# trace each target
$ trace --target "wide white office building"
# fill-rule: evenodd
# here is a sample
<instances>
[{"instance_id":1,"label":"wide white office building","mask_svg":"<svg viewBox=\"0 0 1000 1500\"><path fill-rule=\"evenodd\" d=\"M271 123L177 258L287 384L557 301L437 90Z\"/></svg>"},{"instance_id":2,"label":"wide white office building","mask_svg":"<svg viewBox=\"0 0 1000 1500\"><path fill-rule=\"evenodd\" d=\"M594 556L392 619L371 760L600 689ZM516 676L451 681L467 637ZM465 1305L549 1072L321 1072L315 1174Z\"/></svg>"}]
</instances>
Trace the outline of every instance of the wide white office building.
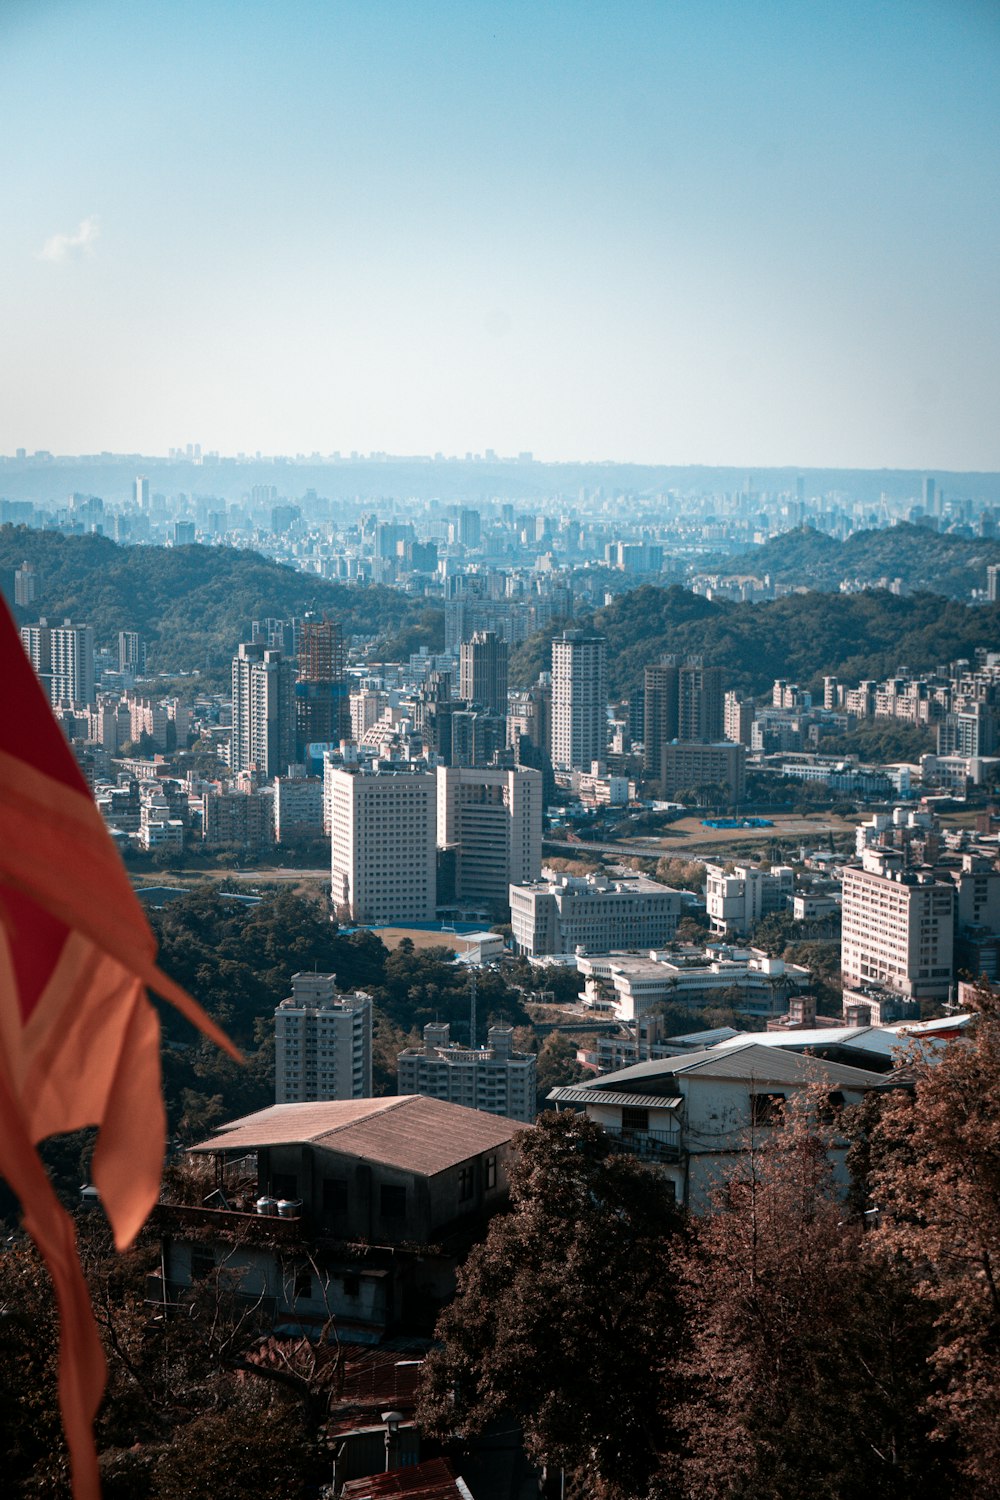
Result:
<instances>
[{"instance_id":1,"label":"wide white office building","mask_svg":"<svg viewBox=\"0 0 1000 1500\"><path fill-rule=\"evenodd\" d=\"M281 1002L275 1012L276 1068L275 1103L366 1098L372 1095L372 1000L365 992L338 993L334 974L299 973L292 977L292 995Z\"/></svg>"},{"instance_id":2,"label":"wide white office building","mask_svg":"<svg viewBox=\"0 0 1000 1500\"><path fill-rule=\"evenodd\" d=\"M642 875L613 878L600 875L572 876L543 870L540 881L510 886L511 920L516 951L529 957L574 953L578 947L595 954L621 949L652 949L664 946L673 939L681 913L681 893Z\"/></svg>"},{"instance_id":3,"label":"wide white office building","mask_svg":"<svg viewBox=\"0 0 1000 1500\"><path fill-rule=\"evenodd\" d=\"M331 893L334 907L356 922L369 924L434 920L436 899L436 779L432 773L382 767L377 769L341 768L329 770L332 861L331 866Z\"/></svg>"},{"instance_id":4,"label":"wide white office building","mask_svg":"<svg viewBox=\"0 0 1000 1500\"><path fill-rule=\"evenodd\" d=\"M955 885L937 880L931 870L906 868L902 851L865 848L860 867L850 866L843 871L841 968L845 990L862 990L870 986L882 986L913 999L947 999L953 978Z\"/></svg>"},{"instance_id":5,"label":"wide white office building","mask_svg":"<svg viewBox=\"0 0 1000 1500\"><path fill-rule=\"evenodd\" d=\"M439 847L455 850L455 894L457 901L480 901L507 905L509 885L538 879L541 870L543 779L540 770L524 769L437 767L437 840Z\"/></svg>"}]
</instances>

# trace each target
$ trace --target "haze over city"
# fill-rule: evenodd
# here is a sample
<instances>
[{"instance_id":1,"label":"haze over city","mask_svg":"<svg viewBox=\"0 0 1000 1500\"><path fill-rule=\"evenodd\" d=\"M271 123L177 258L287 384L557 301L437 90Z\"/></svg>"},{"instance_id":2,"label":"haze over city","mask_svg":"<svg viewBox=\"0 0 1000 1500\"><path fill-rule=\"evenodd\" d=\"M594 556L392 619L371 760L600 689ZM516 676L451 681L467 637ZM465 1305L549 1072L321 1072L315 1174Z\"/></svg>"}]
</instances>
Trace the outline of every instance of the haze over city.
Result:
<instances>
[{"instance_id":1,"label":"haze over city","mask_svg":"<svg viewBox=\"0 0 1000 1500\"><path fill-rule=\"evenodd\" d=\"M1000 31L997 8L986 4L477 4L67 4L7 4L0 19L0 123L7 208L0 231L0 313L5 341L0 450L165 452L192 439L221 452L533 453L542 459L969 470L998 468Z\"/></svg>"}]
</instances>

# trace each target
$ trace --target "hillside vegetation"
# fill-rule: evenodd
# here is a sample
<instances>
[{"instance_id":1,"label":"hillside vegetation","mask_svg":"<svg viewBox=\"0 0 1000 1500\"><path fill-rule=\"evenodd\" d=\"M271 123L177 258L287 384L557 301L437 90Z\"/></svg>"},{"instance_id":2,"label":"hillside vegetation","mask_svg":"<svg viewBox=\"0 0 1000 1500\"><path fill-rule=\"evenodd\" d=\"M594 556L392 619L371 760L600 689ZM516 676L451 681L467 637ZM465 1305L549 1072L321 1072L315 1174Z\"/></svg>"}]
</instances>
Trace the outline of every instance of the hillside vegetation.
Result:
<instances>
[{"instance_id":1,"label":"hillside vegetation","mask_svg":"<svg viewBox=\"0 0 1000 1500\"><path fill-rule=\"evenodd\" d=\"M704 570L730 576L769 574L776 582L836 591L843 579L859 579L863 582L899 578L909 592L928 591L967 601L972 589L985 590L987 565L1000 562L1000 541L939 534L927 528L903 522L888 529L862 531L841 542L809 526L790 531L745 554L706 564Z\"/></svg>"},{"instance_id":2,"label":"hillside vegetation","mask_svg":"<svg viewBox=\"0 0 1000 1500\"><path fill-rule=\"evenodd\" d=\"M576 623L604 634L608 642L609 687L612 697L626 697L642 680L643 668L668 653L701 655L707 665L722 666L727 685L757 694L767 691L778 676L818 690L824 674L836 674L849 683L906 671L920 673L959 658L972 658L977 646L996 648L1000 642L1000 606L971 607L927 593L900 597L879 590L847 595L813 592L757 604L711 601L677 586L662 589L648 584L620 597ZM550 664L549 635L543 633L526 642L511 658L511 685L525 685Z\"/></svg>"},{"instance_id":3,"label":"hillside vegetation","mask_svg":"<svg viewBox=\"0 0 1000 1500\"><path fill-rule=\"evenodd\" d=\"M310 609L338 620L346 638L392 636L404 643L411 637L438 649L439 616L427 623L424 605L382 586L348 587L277 564L251 551L197 545L181 547L121 546L99 535L75 537L21 527L0 526L0 572L30 560L40 575L38 612L55 622L67 617L93 626L97 644L112 644L121 628L137 629L148 644L151 671L188 671L227 663L241 640L249 639L252 619L298 617Z\"/></svg>"}]
</instances>

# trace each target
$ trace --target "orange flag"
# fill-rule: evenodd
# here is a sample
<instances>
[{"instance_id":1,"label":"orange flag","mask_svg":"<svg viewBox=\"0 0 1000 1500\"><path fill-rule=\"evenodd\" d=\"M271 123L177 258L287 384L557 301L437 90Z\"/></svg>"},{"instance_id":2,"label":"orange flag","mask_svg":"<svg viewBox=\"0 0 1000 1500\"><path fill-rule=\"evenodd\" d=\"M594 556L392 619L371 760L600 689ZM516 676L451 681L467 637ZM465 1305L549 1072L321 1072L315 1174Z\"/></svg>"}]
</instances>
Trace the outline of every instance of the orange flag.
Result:
<instances>
[{"instance_id":1,"label":"orange flag","mask_svg":"<svg viewBox=\"0 0 1000 1500\"><path fill-rule=\"evenodd\" d=\"M156 968L153 934L91 795L24 651L7 605L0 598L0 667L4 688L0 732L0 1173L20 1200L24 1222L47 1263L57 1297L61 1326L59 1392L76 1500L98 1500L100 1489L92 1423L104 1389L105 1363L77 1254L73 1222L58 1202L35 1148L45 1137L90 1125L100 1127L91 1172L120 1251L130 1245L158 1198L165 1144L165 1115L161 1090L158 1020L145 992L149 985L222 1047L237 1056L231 1043L189 996Z\"/></svg>"}]
</instances>

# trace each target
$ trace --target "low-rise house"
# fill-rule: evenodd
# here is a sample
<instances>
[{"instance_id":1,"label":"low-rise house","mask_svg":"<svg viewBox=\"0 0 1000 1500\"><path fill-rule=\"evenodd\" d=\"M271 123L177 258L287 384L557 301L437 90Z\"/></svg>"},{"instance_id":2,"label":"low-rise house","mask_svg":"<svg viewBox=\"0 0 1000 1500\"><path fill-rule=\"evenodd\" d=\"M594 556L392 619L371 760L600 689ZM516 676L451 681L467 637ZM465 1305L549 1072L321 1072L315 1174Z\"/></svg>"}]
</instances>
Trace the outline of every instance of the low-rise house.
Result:
<instances>
[{"instance_id":1,"label":"low-rise house","mask_svg":"<svg viewBox=\"0 0 1000 1500\"><path fill-rule=\"evenodd\" d=\"M807 1056L778 1045L762 1045L754 1036L685 1056L652 1061L578 1084L553 1089L547 1097L557 1107L581 1109L613 1138L619 1147L656 1164L672 1184L678 1201L698 1213L710 1208L712 1192L738 1164L751 1142L780 1121L785 1100L808 1086L819 1086L824 1092L832 1116L845 1105L858 1103L869 1090L886 1086L885 1074ZM846 1183L846 1141L833 1149L833 1166L839 1180Z\"/></svg>"},{"instance_id":2,"label":"low-rise house","mask_svg":"<svg viewBox=\"0 0 1000 1500\"><path fill-rule=\"evenodd\" d=\"M163 1243L161 1296L168 1303L198 1275L223 1267L236 1295L263 1301L276 1325L296 1330L320 1327L332 1315L347 1336L374 1341L393 1329L430 1332L436 1311L453 1292L455 1265L508 1199L507 1168L514 1136L524 1125L427 1097L408 1096L277 1105L236 1121L193 1149L193 1155L213 1160L215 1188L199 1205L161 1203L158 1213Z\"/></svg>"}]
</instances>

